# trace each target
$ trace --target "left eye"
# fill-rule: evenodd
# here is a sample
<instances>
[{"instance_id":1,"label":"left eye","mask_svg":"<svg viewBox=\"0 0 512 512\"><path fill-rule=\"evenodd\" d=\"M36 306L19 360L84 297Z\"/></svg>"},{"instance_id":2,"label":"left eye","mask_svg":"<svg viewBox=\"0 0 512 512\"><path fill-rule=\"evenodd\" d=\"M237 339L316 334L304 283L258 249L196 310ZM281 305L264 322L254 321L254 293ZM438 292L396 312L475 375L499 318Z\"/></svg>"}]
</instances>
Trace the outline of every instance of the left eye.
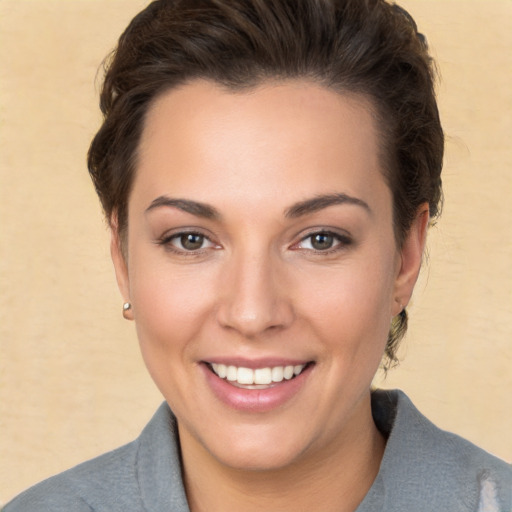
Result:
<instances>
[{"instance_id":1,"label":"left eye","mask_svg":"<svg viewBox=\"0 0 512 512\"><path fill-rule=\"evenodd\" d=\"M344 241L341 236L335 234L330 232L318 232L309 235L301 240L299 244L297 248L317 251L326 251L334 248L342 244ZM345 241L346 244L349 241Z\"/></svg>"},{"instance_id":2,"label":"left eye","mask_svg":"<svg viewBox=\"0 0 512 512\"><path fill-rule=\"evenodd\" d=\"M199 233L181 233L171 237L167 242L179 250L186 251L195 251L203 249L214 246L214 244L205 236Z\"/></svg>"}]
</instances>

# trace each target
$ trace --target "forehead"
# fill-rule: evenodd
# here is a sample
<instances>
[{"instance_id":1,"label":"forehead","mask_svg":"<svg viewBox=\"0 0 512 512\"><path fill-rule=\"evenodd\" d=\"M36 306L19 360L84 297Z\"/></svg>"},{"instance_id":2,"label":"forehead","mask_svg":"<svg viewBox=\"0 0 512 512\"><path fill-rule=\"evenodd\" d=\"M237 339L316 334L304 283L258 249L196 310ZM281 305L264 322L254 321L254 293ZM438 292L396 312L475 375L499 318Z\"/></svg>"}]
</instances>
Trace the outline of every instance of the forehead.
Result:
<instances>
[{"instance_id":1,"label":"forehead","mask_svg":"<svg viewBox=\"0 0 512 512\"><path fill-rule=\"evenodd\" d=\"M274 196L280 200L294 192L295 197L338 192L354 195L382 193L384 182L380 166L378 134L370 102L361 96L338 93L320 85L304 81L266 84L241 93L227 90L212 82L198 80L167 92L155 101L148 112L139 148L134 190L142 191L149 198L164 193L176 196L191 196L200 200L221 200L229 192L230 199L267 198Z\"/></svg>"}]
</instances>

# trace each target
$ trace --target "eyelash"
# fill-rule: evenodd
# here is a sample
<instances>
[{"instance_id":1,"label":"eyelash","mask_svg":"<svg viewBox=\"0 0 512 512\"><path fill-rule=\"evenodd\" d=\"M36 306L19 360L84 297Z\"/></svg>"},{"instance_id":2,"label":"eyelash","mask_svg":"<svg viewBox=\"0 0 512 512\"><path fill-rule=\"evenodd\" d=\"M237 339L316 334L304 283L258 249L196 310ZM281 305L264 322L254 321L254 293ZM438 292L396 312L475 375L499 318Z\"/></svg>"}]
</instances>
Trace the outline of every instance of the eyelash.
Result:
<instances>
[{"instance_id":1,"label":"eyelash","mask_svg":"<svg viewBox=\"0 0 512 512\"><path fill-rule=\"evenodd\" d=\"M291 249L310 253L316 255L326 255L342 251L352 244L353 240L348 236L337 233L327 230L317 230L310 233L303 237L299 242L292 245ZM189 256L197 256L202 254L206 250L212 247L220 247L214 244L209 237L202 233L197 231L182 231L168 236L164 236L156 242L157 244L164 247L168 251L176 253L180 255ZM188 250L185 248L176 247L172 242L180 239L188 235L199 237L202 239L202 246L206 241L211 245L194 250ZM324 250L316 249L313 247L307 248L299 247L299 245L308 240L312 240L316 236L332 237L334 245Z\"/></svg>"},{"instance_id":2,"label":"eyelash","mask_svg":"<svg viewBox=\"0 0 512 512\"><path fill-rule=\"evenodd\" d=\"M305 236L296 244L291 247L296 250L303 251L317 255L323 256L341 251L352 245L353 241L348 235L344 235L328 230L318 230L309 233ZM307 240L311 240L315 237L320 235L327 237L332 237L334 241L334 245L324 250L312 248L302 248L298 246Z\"/></svg>"},{"instance_id":3,"label":"eyelash","mask_svg":"<svg viewBox=\"0 0 512 512\"><path fill-rule=\"evenodd\" d=\"M157 244L164 247L168 251L173 252L180 255L189 256L194 256L201 255L203 252L211 247L218 247L210 239L209 237L202 233L197 231L181 231L170 235L164 236L157 241ZM202 243L207 242L211 245L207 247L202 247L198 249L194 250L187 250L186 248L182 248L176 247L173 243L173 241L178 240L188 235L190 235L202 238Z\"/></svg>"}]
</instances>

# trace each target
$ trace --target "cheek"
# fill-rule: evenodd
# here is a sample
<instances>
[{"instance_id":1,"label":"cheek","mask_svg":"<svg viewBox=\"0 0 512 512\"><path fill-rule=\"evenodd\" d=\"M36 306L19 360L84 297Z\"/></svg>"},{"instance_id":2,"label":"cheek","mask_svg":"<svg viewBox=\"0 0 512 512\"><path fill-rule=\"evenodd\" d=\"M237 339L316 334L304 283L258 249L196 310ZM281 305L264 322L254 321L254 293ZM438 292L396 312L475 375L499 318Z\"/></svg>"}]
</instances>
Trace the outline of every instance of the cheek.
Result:
<instances>
[{"instance_id":1,"label":"cheek","mask_svg":"<svg viewBox=\"0 0 512 512\"><path fill-rule=\"evenodd\" d=\"M188 341L195 338L199 329L203 326L205 317L210 309L211 300L207 297L212 296L207 291L208 283L212 282L212 277L207 275L200 266L193 268L189 266L171 266L161 259L152 261L148 258L141 264L134 259L133 264L134 271L131 276L130 285L137 330L143 352L147 353L151 351L158 352L160 356L186 349Z\"/></svg>"},{"instance_id":2,"label":"cheek","mask_svg":"<svg viewBox=\"0 0 512 512\"><path fill-rule=\"evenodd\" d=\"M208 322L208 311L211 310L204 285L205 276L197 272L185 275L182 269L173 268L172 273L165 266L160 268L148 262L138 268L138 273L132 276L131 288L136 328L142 356L152 379L174 409L179 410L179 404L187 399L181 383L186 382L191 368L197 364L197 350L200 340L205 337L201 333Z\"/></svg>"},{"instance_id":3,"label":"cheek","mask_svg":"<svg viewBox=\"0 0 512 512\"><path fill-rule=\"evenodd\" d=\"M296 294L302 298L300 306L304 315L308 316L317 330L323 333L322 337L330 340L336 348L345 352L349 346L355 351L366 349L377 352L384 349L390 324L394 285L393 262L390 260L373 258L367 262L361 261L356 264L316 273L314 277L301 286L302 290Z\"/></svg>"}]
</instances>

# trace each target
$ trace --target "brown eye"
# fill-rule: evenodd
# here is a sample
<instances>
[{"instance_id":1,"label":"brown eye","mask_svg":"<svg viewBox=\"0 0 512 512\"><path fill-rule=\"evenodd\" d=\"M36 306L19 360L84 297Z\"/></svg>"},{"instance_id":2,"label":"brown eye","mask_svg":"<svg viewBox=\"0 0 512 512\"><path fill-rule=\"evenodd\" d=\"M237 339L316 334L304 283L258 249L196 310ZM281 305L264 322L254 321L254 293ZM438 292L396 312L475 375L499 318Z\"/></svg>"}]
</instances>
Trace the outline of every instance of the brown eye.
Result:
<instances>
[{"instance_id":1,"label":"brown eye","mask_svg":"<svg viewBox=\"0 0 512 512\"><path fill-rule=\"evenodd\" d=\"M162 246L167 250L174 253L184 255L196 255L202 253L207 250L221 247L211 241L209 237L199 232L189 231L184 232L180 232L167 236L162 237L157 243Z\"/></svg>"},{"instance_id":2,"label":"brown eye","mask_svg":"<svg viewBox=\"0 0 512 512\"><path fill-rule=\"evenodd\" d=\"M179 236L179 243L183 249L189 251L193 251L198 250L202 248L205 241L205 236L195 233L187 233Z\"/></svg>"},{"instance_id":3,"label":"brown eye","mask_svg":"<svg viewBox=\"0 0 512 512\"><path fill-rule=\"evenodd\" d=\"M326 233L318 233L310 236L311 243L311 247L316 250L320 251L325 250L332 248L335 242L335 238L332 234Z\"/></svg>"},{"instance_id":4,"label":"brown eye","mask_svg":"<svg viewBox=\"0 0 512 512\"><path fill-rule=\"evenodd\" d=\"M352 239L348 236L327 231L319 231L310 234L302 239L296 247L298 249L306 250L317 254L324 253L328 253L346 248L352 244Z\"/></svg>"}]
</instances>

